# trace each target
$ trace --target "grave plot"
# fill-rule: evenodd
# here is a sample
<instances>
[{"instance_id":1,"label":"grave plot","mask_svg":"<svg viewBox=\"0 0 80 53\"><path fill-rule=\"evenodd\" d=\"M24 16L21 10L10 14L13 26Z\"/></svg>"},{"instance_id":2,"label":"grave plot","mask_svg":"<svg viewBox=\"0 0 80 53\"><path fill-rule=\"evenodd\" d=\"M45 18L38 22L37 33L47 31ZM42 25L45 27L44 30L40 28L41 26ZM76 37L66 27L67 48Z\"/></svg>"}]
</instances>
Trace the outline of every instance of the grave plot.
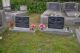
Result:
<instances>
[{"instance_id":1,"label":"grave plot","mask_svg":"<svg viewBox=\"0 0 80 53\"><path fill-rule=\"evenodd\" d=\"M71 29L70 31L69 29L64 27L64 17L55 17L52 16L48 17L48 27L40 31L45 32L49 32L59 34L69 35L73 33Z\"/></svg>"},{"instance_id":2,"label":"grave plot","mask_svg":"<svg viewBox=\"0 0 80 53\"><path fill-rule=\"evenodd\" d=\"M67 16L73 17L77 16L77 12L78 14L77 10L78 12L77 3L73 2L65 2L64 5L64 10Z\"/></svg>"},{"instance_id":3,"label":"grave plot","mask_svg":"<svg viewBox=\"0 0 80 53\"><path fill-rule=\"evenodd\" d=\"M59 16L57 17L62 16L61 9L61 4L57 2L48 2L47 5L47 9L41 16L41 23L48 23L48 17L51 16ZM44 22L44 20L45 20L45 21Z\"/></svg>"},{"instance_id":4,"label":"grave plot","mask_svg":"<svg viewBox=\"0 0 80 53\"><path fill-rule=\"evenodd\" d=\"M29 17L25 16L17 16L14 18L15 24L15 26L11 29L12 31L21 32L34 32L34 30L30 30Z\"/></svg>"}]
</instances>

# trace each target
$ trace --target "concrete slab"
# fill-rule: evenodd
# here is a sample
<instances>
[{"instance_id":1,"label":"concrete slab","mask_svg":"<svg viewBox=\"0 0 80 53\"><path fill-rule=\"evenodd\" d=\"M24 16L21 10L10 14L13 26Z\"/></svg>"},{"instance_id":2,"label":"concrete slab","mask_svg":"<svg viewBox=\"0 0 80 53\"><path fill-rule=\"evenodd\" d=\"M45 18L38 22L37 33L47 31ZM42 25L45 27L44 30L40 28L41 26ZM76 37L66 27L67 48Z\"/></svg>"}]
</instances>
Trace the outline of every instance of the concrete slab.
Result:
<instances>
[{"instance_id":1,"label":"concrete slab","mask_svg":"<svg viewBox=\"0 0 80 53\"><path fill-rule=\"evenodd\" d=\"M14 29L10 29L11 31L18 32L36 32L29 29L31 28L25 28L17 27L12 28Z\"/></svg>"},{"instance_id":2,"label":"concrete slab","mask_svg":"<svg viewBox=\"0 0 80 53\"><path fill-rule=\"evenodd\" d=\"M56 29L46 28L45 30L41 30L42 32L53 33L63 35L69 35L73 34L73 31L71 30L67 30L66 28L62 29Z\"/></svg>"}]
</instances>

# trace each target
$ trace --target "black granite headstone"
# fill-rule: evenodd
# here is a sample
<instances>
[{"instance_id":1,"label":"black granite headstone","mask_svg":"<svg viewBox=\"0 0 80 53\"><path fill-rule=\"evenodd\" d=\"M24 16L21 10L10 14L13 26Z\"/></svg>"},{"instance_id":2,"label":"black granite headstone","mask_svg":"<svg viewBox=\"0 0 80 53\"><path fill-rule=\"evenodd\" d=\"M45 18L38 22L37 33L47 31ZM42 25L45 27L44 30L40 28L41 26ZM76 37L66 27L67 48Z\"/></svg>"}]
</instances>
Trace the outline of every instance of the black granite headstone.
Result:
<instances>
[{"instance_id":1,"label":"black granite headstone","mask_svg":"<svg viewBox=\"0 0 80 53\"><path fill-rule=\"evenodd\" d=\"M48 17L48 28L59 29L63 29L64 27L64 17Z\"/></svg>"},{"instance_id":2,"label":"black granite headstone","mask_svg":"<svg viewBox=\"0 0 80 53\"><path fill-rule=\"evenodd\" d=\"M65 9L64 7L65 11L76 11L76 3L65 3Z\"/></svg>"},{"instance_id":3,"label":"black granite headstone","mask_svg":"<svg viewBox=\"0 0 80 53\"><path fill-rule=\"evenodd\" d=\"M29 17L20 16L16 16L15 18L15 22L16 26L15 24L16 27L28 28L29 28Z\"/></svg>"}]
</instances>

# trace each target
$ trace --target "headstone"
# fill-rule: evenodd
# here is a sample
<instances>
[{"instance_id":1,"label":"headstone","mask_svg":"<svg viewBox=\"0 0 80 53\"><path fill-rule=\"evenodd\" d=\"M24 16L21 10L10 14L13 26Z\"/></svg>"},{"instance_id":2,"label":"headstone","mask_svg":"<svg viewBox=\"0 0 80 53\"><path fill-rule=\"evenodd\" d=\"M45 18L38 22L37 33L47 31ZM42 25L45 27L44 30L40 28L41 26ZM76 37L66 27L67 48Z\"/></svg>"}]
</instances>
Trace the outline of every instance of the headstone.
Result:
<instances>
[{"instance_id":1,"label":"headstone","mask_svg":"<svg viewBox=\"0 0 80 53\"><path fill-rule=\"evenodd\" d=\"M29 17L24 17L16 16L15 19L15 27L20 27L25 28L29 28Z\"/></svg>"},{"instance_id":2,"label":"headstone","mask_svg":"<svg viewBox=\"0 0 80 53\"><path fill-rule=\"evenodd\" d=\"M48 10L59 11L61 10L61 6L60 3L56 2L48 2L47 4L47 8Z\"/></svg>"},{"instance_id":3,"label":"headstone","mask_svg":"<svg viewBox=\"0 0 80 53\"><path fill-rule=\"evenodd\" d=\"M11 10L10 5L11 7L10 3L10 0L2 0L3 9L6 10Z\"/></svg>"},{"instance_id":4,"label":"headstone","mask_svg":"<svg viewBox=\"0 0 80 53\"><path fill-rule=\"evenodd\" d=\"M64 10L67 16L73 16L73 17L77 16L77 4L74 2L67 2L65 3L64 4Z\"/></svg>"},{"instance_id":5,"label":"headstone","mask_svg":"<svg viewBox=\"0 0 80 53\"><path fill-rule=\"evenodd\" d=\"M29 24L30 26L29 21L29 17L27 16L15 16L14 20L15 24L15 26L11 29L10 30L18 32L33 32L35 31L30 31L30 27Z\"/></svg>"},{"instance_id":6,"label":"headstone","mask_svg":"<svg viewBox=\"0 0 80 53\"><path fill-rule=\"evenodd\" d=\"M64 17L48 17L48 28L59 29L63 29L64 27Z\"/></svg>"},{"instance_id":7,"label":"headstone","mask_svg":"<svg viewBox=\"0 0 80 53\"><path fill-rule=\"evenodd\" d=\"M69 2L65 3L64 10L67 11L76 11L76 3L71 2L73 3L67 3Z\"/></svg>"}]
</instances>

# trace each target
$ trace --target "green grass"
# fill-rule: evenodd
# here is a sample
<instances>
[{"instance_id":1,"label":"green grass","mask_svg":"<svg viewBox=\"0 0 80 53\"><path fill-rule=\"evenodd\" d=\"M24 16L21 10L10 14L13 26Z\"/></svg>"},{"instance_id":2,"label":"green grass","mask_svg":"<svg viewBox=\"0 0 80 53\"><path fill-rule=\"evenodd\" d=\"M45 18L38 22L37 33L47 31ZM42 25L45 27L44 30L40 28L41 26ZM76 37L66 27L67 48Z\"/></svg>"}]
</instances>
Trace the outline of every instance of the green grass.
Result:
<instances>
[{"instance_id":1,"label":"green grass","mask_svg":"<svg viewBox=\"0 0 80 53\"><path fill-rule=\"evenodd\" d=\"M20 32L22 33L18 32L15 32L7 31L7 33L5 33L3 42L5 43L3 45L5 46L0 46L1 47L3 47L3 53L80 53L80 47L77 41L76 36L71 36L73 35L67 36L60 35L45 33L41 32L37 29L38 30L34 33L30 33ZM38 18L39 18L40 15L36 14L38 15L35 14L31 14L33 15L29 15L31 16L31 21L32 19L31 23L35 23L36 25L40 23L38 21L34 21Z\"/></svg>"}]
</instances>

